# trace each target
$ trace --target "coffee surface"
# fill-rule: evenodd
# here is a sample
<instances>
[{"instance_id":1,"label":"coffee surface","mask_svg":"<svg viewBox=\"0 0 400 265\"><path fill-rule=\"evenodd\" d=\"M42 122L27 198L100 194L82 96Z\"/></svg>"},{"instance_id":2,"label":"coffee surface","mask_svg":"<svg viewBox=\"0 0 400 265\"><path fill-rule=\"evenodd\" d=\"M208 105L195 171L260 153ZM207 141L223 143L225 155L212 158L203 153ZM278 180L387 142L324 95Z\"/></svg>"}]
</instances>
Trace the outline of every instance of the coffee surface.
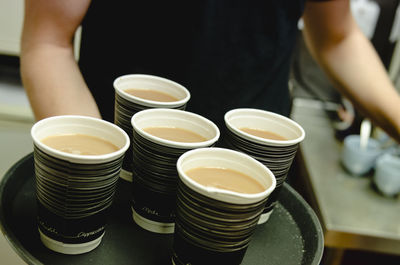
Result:
<instances>
[{"instance_id":1,"label":"coffee surface","mask_svg":"<svg viewBox=\"0 0 400 265\"><path fill-rule=\"evenodd\" d=\"M240 193L251 194L259 193L264 191L267 189L260 182L249 176L241 172L234 170L225 168L211 167L200 167L191 169L186 172L187 176L195 181L200 184L207 187L213 187L217 188L236 192Z\"/></svg>"},{"instance_id":2,"label":"coffee surface","mask_svg":"<svg viewBox=\"0 0 400 265\"><path fill-rule=\"evenodd\" d=\"M124 91L129 94L143 99L155 101L164 102L171 102L178 101L178 99L164 92L159 91L155 90L145 89L138 89L134 88L132 89L128 89Z\"/></svg>"},{"instance_id":3,"label":"coffee surface","mask_svg":"<svg viewBox=\"0 0 400 265\"><path fill-rule=\"evenodd\" d=\"M42 143L50 147L58 150L64 152L73 154L84 155L101 155L111 153L120 149L110 142L106 140L99 137L89 135L81 134L65 134L63 135L57 135L49 136L41 140Z\"/></svg>"},{"instance_id":4,"label":"coffee surface","mask_svg":"<svg viewBox=\"0 0 400 265\"><path fill-rule=\"evenodd\" d=\"M202 142L207 140L206 138L196 133L189 130L184 129L175 127L149 127L142 129L146 132L154 136L164 139L177 142L183 142L187 143Z\"/></svg>"},{"instance_id":5,"label":"coffee surface","mask_svg":"<svg viewBox=\"0 0 400 265\"><path fill-rule=\"evenodd\" d=\"M281 141L287 140L286 138L276 133L270 131L257 129L250 128L244 127L245 128L240 128L240 130L249 134L266 139L275 140L283 140Z\"/></svg>"}]
</instances>

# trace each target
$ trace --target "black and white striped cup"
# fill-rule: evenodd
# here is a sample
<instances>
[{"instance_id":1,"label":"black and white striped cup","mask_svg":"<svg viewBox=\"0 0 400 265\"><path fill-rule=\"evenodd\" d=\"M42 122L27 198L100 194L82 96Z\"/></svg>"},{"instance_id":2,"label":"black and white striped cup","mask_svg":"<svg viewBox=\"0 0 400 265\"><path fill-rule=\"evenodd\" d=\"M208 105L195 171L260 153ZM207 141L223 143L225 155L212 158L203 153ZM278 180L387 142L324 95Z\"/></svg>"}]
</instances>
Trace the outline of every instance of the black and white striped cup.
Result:
<instances>
[{"instance_id":1,"label":"black and white striped cup","mask_svg":"<svg viewBox=\"0 0 400 265\"><path fill-rule=\"evenodd\" d=\"M224 146L231 149L243 152L258 160L270 169L274 173L277 183L276 188L269 198L259 222L259 224L265 223L268 219L278 199L279 194L298 149L299 143L303 141L305 137L305 131L299 124L287 117L271 112L263 110L247 108L241 108L228 111L224 116L225 122ZM262 130L277 134L285 138L285 140L278 140L268 139L252 135L241 130L241 128L246 128Z\"/></svg>"},{"instance_id":2,"label":"black and white striped cup","mask_svg":"<svg viewBox=\"0 0 400 265\"><path fill-rule=\"evenodd\" d=\"M179 265L188 264L240 264L242 261L268 197L275 188L276 180L273 174L266 166L244 153L228 149L216 147L212 148L201 148L189 151L182 155L177 162L177 168L179 175L176 216L176 223L173 241L173 249L172 258L173 264ZM187 175L187 171L201 167L224 168L240 172L252 178L262 185L263 191L256 193L242 193L200 184Z\"/></svg>"},{"instance_id":3,"label":"black and white striped cup","mask_svg":"<svg viewBox=\"0 0 400 265\"><path fill-rule=\"evenodd\" d=\"M140 226L145 229L157 233L173 233L174 227L176 195L178 176L176 165L178 158L187 151L196 148L212 146L218 141L220 134L218 127L212 122L201 116L187 111L170 109L164 109L160 108L144 110L137 113L132 117L132 124L133 130L132 145L133 153L132 212L134 221ZM194 142L179 142L160 138L149 133L143 130L150 127L170 127L184 129L196 133L206 139L204 141Z\"/></svg>"},{"instance_id":4,"label":"black and white striped cup","mask_svg":"<svg viewBox=\"0 0 400 265\"><path fill-rule=\"evenodd\" d=\"M66 254L78 254L91 251L99 245L104 234L108 215L112 202L124 155L130 144L128 135L116 125L96 118L81 116L66 115L47 118L36 122L30 131L34 144L34 162L35 166L38 225L41 240L46 247L54 251ZM45 145L42 141L46 137L67 134L80 134L98 137L108 141L118 147L117 151L111 153L99 155L82 155L63 152Z\"/></svg>"},{"instance_id":5,"label":"black and white striped cup","mask_svg":"<svg viewBox=\"0 0 400 265\"><path fill-rule=\"evenodd\" d=\"M158 108L185 109L186 105L190 98L190 93L185 87L175 82L168 79L152 75L138 74L131 74L121 76L115 79L113 84L115 91L115 102L114 123L124 130L131 139L133 129L131 125L131 119L134 114L139 111L152 108ZM125 91L129 89L144 89L162 92L177 98L177 101L165 102L149 100L134 96ZM132 182L132 156L131 147L130 147L124 159L120 177L125 180Z\"/></svg>"}]
</instances>

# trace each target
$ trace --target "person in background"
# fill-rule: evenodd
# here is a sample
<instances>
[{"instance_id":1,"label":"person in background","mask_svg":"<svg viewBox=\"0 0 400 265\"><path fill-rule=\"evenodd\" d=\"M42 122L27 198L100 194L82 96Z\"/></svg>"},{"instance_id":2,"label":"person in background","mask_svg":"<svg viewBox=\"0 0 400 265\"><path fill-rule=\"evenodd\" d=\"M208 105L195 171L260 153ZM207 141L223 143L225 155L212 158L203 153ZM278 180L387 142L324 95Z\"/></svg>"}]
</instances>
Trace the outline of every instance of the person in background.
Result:
<instances>
[{"instance_id":1,"label":"person in background","mask_svg":"<svg viewBox=\"0 0 400 265\"><path fill-rule=\"evenodd\" d=\"M349 0L317 1L293 0L269 1L208 0L204 1L107 1L74 0L66 1L37 0L26 0L21 52L21 73L23 82L35 116L38 120L52 115L71 114L88 115L112 121L114 101L113 80L120 75L133 73L152 74L171 79L187 87L192 95L186 110L200 114L223 126L223 114L230 109L241 107L251 107L269 110L289 116L291 102L288 86L290 63L296 38L298 21L302 16L304 23L303 35L308 48L340 93L351 101L358 110L395 139L400 142L400 98L374 48L358 27L351 13ZM82 33L79 63L74 59L73 42L74 32L82 24Z\"/></svg>"}]
</instances>

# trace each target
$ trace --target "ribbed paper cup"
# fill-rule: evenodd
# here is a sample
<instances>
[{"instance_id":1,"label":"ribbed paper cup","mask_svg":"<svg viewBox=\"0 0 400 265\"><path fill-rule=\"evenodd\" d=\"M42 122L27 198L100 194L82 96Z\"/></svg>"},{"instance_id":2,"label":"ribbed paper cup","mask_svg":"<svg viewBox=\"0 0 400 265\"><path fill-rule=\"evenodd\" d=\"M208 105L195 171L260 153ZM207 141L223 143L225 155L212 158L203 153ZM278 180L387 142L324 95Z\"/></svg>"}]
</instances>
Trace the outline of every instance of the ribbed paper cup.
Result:
<instances>
[{"instance_id":1,"label":"ribbed paper cup","mask_svg":"<svg viewBox=\"0 0 400 265\"><path fill-rule=\"evenodd\" d=\"M218 141L220 134L218 127L212 122L202 116L189 112L181 110L167 109L158 108L145 110L136 113L132 118L133 135L132 139L133 163L133 188L132 211L134 220L138 225L147 230L158 233L173 233L174 227L176 194L178 175L176 168L176 163L179 157L188 150L204 147L212 146ZM173 141L157 137L145 131L147 127L170 127L184 129L196 133L205 138L205 141L195 142L181 142Z\"/></svg>"},{"instance_id":2,"label":"ribbed paper cup","mask_svg":"<svg viewBox=\"0 0 400 265\"><path fill-rule=\"evenodd\" d=\"M69 254L78 254L90 251L98 246L105 231L108 213L112 202L124 155L130 144L129 137L122 129L111 123L99 119L81 116L56 116L39 121L32 126L31 133L34 144L34 153L36 184L36 191L38 206L38 226L41 240L46 247L60 253ZM42 143L43 139L49 136L63 135L65 134L81 134L98 137L108 141L118 147L117 151L101 155L80 155L63 152L52 148Z\"/></svg>"},{"instance_id":3,"label":"ribbed paper cup","mask_svg":"<svg viewBox=\"0 0 400 265\"><path fill-rule=\"evenodd\" d=\"M274 174L276 178L277 184L276 188L269 198L259 222L261 224L267 221L278 199L279 194L298 149L299 143L303 141L305 137L305 131L298 123L284 116L272 112L256 109L244 108L228 111L225 115L225 132L224 145L231 149L243 152L258 160L270 169ZM285 140L277 140L262 138L242 131L241 128L248 128L262 130L277 134L285 138Z\"/></svg>"},{"instance_id":4,"label":"ribbed paper cup","mask_svg":"<svg viewBox=\"0 0 400 265\"><path fill-rule=\"evenodd\" d=\"M117 77L113 84L115 91L115 104L114 123L120 127L131 137L132 133L131 119L134 114L139 111L152 108L158 108L185 109L186 105L190 98L190 93L185 87L171 80L157 76L140 74L130 74ZM163 92L178 99L175 101L169 102L165 102L149 100L134 96L125 91L132 88L139 89L148 89ZM121 178L132 182L132 167L131 163L132 159L131 154L131 146L124 160L121 172Z\"/></svg>"},{"instance_id":5,"label":"ribbed paper cup","mask_svg":"<svg viewBox=\"0 0 400 265\"><path fill-rule=\"evenodd\" d=\"M373 182L378 190L380 192L384 195L390 197L397 196L400 192L400 180L399 176L400 168L400 157L395 154L386 153L379 157L377 160L374 174L373 175Z\"/></svg>"},{"instance_id":6,"label":"ribbed paper cup","mask_svg":"<svg viewBox=\"0 0 400 265\"><path fill-rule=\"evenodd\" d=\"M179 177L176 216L176 224L173 242L173 251L172 260L174 264L240 264L244 256L265 205L267 199L276 186L276 181L272 172L261 163L244 153L222 148L201 148L186 152L178 159L177 166ZM203 185L193 180L187 175L187 171L201 167L209 167L230 169L243 173L257 181L263 186L264 190L258 193L242 193Z\"/></svg>"},{"instance_id":7,"label":"ribbed paper cup","mask_svg":"<svg viewBox=\"0 0 400 265\"><path fill-rule=\"evenodd\" d=\"M375 166L377 158L381 156L383 152L379 141L373 138L368 139L367 144L365 148L361 148L360 143L361 139L360 135L356 135L352 134L354 135L349 135L344 138L342 151L341 152L341 163L344 167L351 175L356 176L360 176L367 175Z\"/></svg>"}]
</instances>

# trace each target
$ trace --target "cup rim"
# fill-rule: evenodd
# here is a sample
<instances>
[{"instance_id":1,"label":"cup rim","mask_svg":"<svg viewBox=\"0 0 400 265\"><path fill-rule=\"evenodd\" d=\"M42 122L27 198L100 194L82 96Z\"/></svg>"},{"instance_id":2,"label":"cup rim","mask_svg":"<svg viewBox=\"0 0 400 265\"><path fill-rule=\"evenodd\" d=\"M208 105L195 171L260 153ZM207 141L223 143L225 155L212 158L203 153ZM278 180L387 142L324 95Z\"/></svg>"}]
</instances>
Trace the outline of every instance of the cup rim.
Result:
<instances>
[{"instance_id":1,"label":"cup rim","mask_svg":"<svg viewBox=\"0 0 400 265\"><path fill-rule=\"evenodd\" d=\"M187 103L191 97L189 90L182 85L176 82L166 78L158 76L146 74L127 74L117 77L113 82L113 86L115 90L120 96L129 101L149 107L162 107L169 108L178 107L183 105ZM127 93L122 89L118 87L118 83L124 80L128 79L132 79L134 78L141 78L145 80L155 80L160 81L179 88L184 92L185 96L184 98L177 101L168 102L164 102L145 99L131 95L131 94Z\"/></svg>"},{"instance_id":2,"label":"cup rim","mask_svg":"<svg viewBox=\"0 0 400 265\"><path fill-rule=\"evenodd\" d=\"M370 155L374 155L382 153L383 151L380 144L378 140L374 138L370 138L369 137L366 151L361 150L360 145L360 135L356 134L351 134L347 136L346 136L343 141L344 149L346 149L359 154L362 154L370 156Z\"/></svg>"},{"instance_id":3,"label":"cup rim","mask_svg":"<svg viewBox=\"0 0 400 265\"><path fill-rule=\"evenodd\" d=\"M131 119L131 124L134 130L144 138L153 142L161 144L165 146L176 148L180 148L189 149L202 147L211 145L218 141L220 135L220 131L216 124L210 120L202 116L195 113L183 110L162 108L155 108L153 109L148 109L142 110L134 114ZM159 112L165 114L178 114L197 119L209 125L215 132L215 136L205 141L199 142L181 142L173 141L158 137L148 133L138 126L136 120L149 113L156 113Z\"/></svg>"},{"instance_id":4,"label":"cup rim","mask_svg":"<svg viewBox=\"0 0 400 265\"><path fill-rule=\"evenodd\" d=\"M31 136L35 145L41 150L54 157L71 162L84 164L99 163L104 163L112 160L117 158L121 156L126 152L130 145L130 140L126 132L116 125L110 122L97 118L88 116L78 115L59 115L45 118L38 121L32 126L31 131ZM102 124L115 131L121 135L124 139L124 145L116 151L110 153L98 155L87 155L73 154L57 150L42 143L40 138L39 140L36 134L38 129L46 124L54 122L59 120L63 120L70 121L76 120Z\"/></svg>"},{"instance_id":5,"label":"cup rim","mask_svg":"<svg viewBox=\"0 0 400 265\"><path fill-rule=\"evenodd\" d=\"M384 165L388 165L400 168L400 157L392 154L387 153L377 158L376 165L376 167L380 167Z\"/></svg>"},{"instance_id":6,"label":"cup rim","mask_svg":"<svg viewBox=\"0 0 400 265\"><path fill-rule=\"evenodd\" d=\"M225 124L229 130L238 135L250 141L265 145L280 146L288 146L293 145L299 143L303 141L305 137L305 131L300 124L289 118L279 114L269 111L259 109L251 108L236 108L229 111L225 113L224 118ZM283 120L289 124L294 128L300 132L300 136L294 139L286 140L278 140L268 139L256 136L250 134L240 130L231 124L230 121L233 115L238 114L236 113L240 113L248 115L259 115L259 117L264 118L270 117L277 118Z\"/></svg>"},{"instance_id":7,"label":"cup rim","mask_svg":"<svg viewBox=\"0 0 400 265\"><path fill-rule=\"evenodd\" d=\"M357 139L359 143L361 137L360 136L359 134L350 134L345 137L343 141L345 142L349 142L352 141L350 142L357 141ZM371 137L367 140L375 146L373 147L380 147L379 145L379 141L376 139Z\"/></svg>"},{"instance_id":8,"label":"cup rim","mask_svg":"<svg viewBox=\"0 0 400 265\"><path fill-rule=\"evenodd\" d=\"M179 157L176 164L179 177L185 184L191 186L197 192L206 196L210 197L210 195L214 199L230 203L241 204L245 204L254 203L258 202L267 197L272 193L276 186L276 180L275 176L270 169L260 162L248 155L244 153L237 151L225 148L215 147L204 147L191 150L186 152ZM262 192L252 194L246 193L241 193L233 191L212 187L207 187L191 179L184 171L181 166L185 159L190 156L197 153L201 153L203 152L228 153L237 157L240 159L245 159L252 162L251 163L255 166L259 167L266 175L270 176L271 185ZM221 196L225 196L223 198L216 198Z\"/></svg>"}]
</instances>

